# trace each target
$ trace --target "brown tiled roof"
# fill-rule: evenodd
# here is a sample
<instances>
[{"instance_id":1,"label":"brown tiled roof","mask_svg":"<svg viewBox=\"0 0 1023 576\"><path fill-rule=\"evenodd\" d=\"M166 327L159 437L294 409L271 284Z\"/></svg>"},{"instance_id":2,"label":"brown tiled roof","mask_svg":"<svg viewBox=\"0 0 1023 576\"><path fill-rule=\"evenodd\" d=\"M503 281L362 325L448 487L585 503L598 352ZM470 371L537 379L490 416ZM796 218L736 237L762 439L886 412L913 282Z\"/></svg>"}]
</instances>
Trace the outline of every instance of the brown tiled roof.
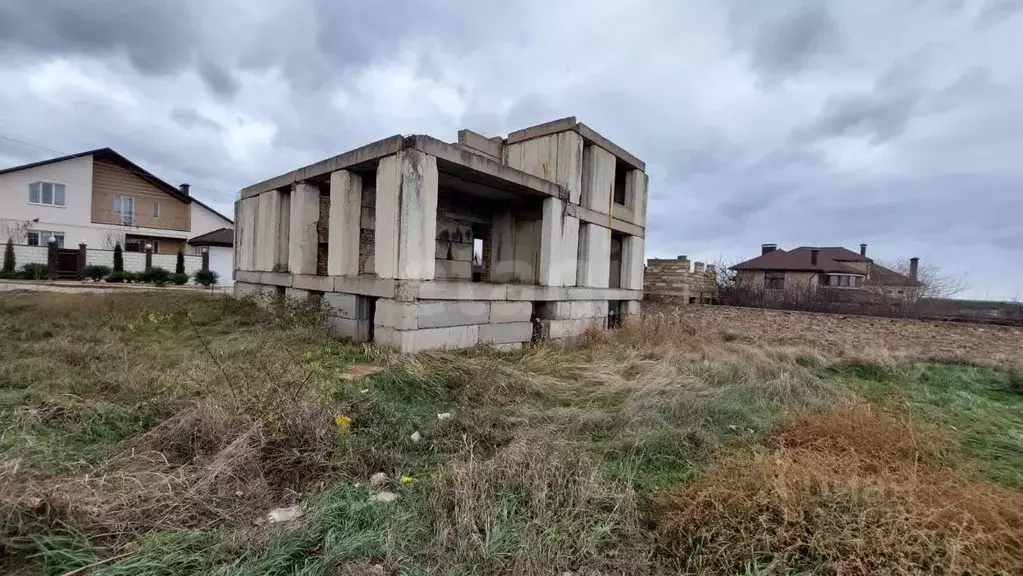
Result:
<instances>
[{"instance_id":1,"label":"brown tiled roof","mask_svg":"<svg viewBox=\"0 0 1023 576\"><path fill-rule=\"evenodd\" d=\"M205 245L210 246L222 246L229 247L233 246L234 234L234 230L230 228L221 228L202 235L194 237L188 240L188 244L199 246Z\"/></svg>"},{"instance_id":2,"label":"brown tiled roof","mask_svg":"<svg viewBox=\"0 0 1023 576\"><path fill-rule=\"evenodd\" d=\"M924 286L922 283L908 276L879 265L875 263L871 267L870 275L865 284L873 286L893 286L916 287Z\"/></svg>"},{"instance_id":3,"label":"brown tiled roof","mask_svg":"<svg viewBox=\"0 0 1023 576\"><path fill-rule=\"evenodd\" d=\"M818 248L819 252L816 266L811 263L811 252L813 248L804 246L788 251L777 249L732 267L731 270L769 270L826 272L856 274L863 273L835 259L836 257L846 261L868 261L870 260L846 249L833 247Z\"/></svg>"}]
</instances>

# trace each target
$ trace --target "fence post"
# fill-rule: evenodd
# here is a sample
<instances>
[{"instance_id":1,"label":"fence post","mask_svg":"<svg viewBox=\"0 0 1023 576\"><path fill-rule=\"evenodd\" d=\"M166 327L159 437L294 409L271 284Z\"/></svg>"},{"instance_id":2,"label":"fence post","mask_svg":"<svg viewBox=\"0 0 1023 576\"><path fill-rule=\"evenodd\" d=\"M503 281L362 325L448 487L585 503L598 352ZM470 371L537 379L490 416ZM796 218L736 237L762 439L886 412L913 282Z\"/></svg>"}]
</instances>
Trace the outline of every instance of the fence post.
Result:
<instances>
[{"instance_id":1,"label":"fence post","mask_svg":"<svg viewBox=\"0 0 1023 576\"><path fill-rule=\"evenodd\" d=\"M77 280L83 280L85 276L85 270L87 259L87 246L83 240L79 245L77 264Z\"/></svg>"},{"instance_id":2,"label":"fence post","mask_svg":"<svg viewBox=\"0 0 1023 576\"><path fill-rule=\"evenodd\" d=\"M152 258L153 248L152 244L145 244L145 270L148 271L152 266Z\"/></svg>"},{"instance_id":3,"label":"fence post","mask_svg":"<svg viewBox=\"0 0 1023 576\"><path fill-rule=\"evenodd\" d=\"M56 279L58 262L57 259L57 247L56 238L51 235L47 242L47 249L48 247L47 258L48 278L52 280Z\"/></svg>"},{"instance_id":4,"label":"fence post","mask_svg":"<svg viewBox=\"0 0 1023 576\"><path fill-rule=\"evenodd\" d=\"M202 262L202 271L207 272L209 269L209 246L203 246L201 250Z\"/></svg>"}]
</instances>

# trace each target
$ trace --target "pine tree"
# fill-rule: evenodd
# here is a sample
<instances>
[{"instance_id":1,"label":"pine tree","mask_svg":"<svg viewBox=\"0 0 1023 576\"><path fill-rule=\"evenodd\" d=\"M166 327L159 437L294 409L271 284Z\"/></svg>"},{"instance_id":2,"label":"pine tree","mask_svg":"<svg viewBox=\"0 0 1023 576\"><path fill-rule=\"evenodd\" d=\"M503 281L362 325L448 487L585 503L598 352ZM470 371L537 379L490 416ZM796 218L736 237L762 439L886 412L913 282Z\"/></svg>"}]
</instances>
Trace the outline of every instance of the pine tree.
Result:
<instances>
[{"instance_id":1,"label":"pine tree","mask_svg":"<svg viewBox=\"0 0 1023 576\"><path fill-rule=\"evenodd\" d=\"M175 273L178 274L185 274L185 267L184 254L180 249L177 253Z\"/></svg>"},{"instance_id":2,"label":"pine tree","mask_svg":"<svg viewBox=\"0 0 1023 576\"><path fill-rule=\"evenodd\" d=\"M6 275L13 274L16 268L14 248L13 245L13 239L9 238L5 247L3 260L2 273Z\"/></svg>"},{"instance_id":3,"label":"pine tree","mask_svg":"<svg viewBox=\"0 0 1023 576\"><path fill-rule=\"evenodd\" d=\"M113 259L113 271L118 273L123 272L123 258L122 249L119 242L115 244Z\"/></svg>"}]
</instances>

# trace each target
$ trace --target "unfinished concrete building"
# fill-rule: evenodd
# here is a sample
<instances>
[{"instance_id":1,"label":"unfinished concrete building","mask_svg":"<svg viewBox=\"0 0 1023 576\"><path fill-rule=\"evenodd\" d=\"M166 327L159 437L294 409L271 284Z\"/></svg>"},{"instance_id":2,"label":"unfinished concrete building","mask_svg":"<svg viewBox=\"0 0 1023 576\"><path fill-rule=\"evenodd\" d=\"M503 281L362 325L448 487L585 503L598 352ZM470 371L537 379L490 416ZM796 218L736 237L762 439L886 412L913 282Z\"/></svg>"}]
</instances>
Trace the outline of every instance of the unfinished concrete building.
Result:
<instances>
[{"instance_id":1,"label":"unfinished concrete building","mask_svg":"<svg viewBox=\"0 0 1023 576\"><path fill-rule=\"evenodd\" d=\"M571 341L591 326L605 327L638 312L642 296L647 185L644 162L571 117L513 132L503 139L460 130L455 145L424 135L391 137L244 188L236 205L235 294L317 299L322 302L336 331L353 339L398 346L403 352L488 345L509 349L537 339Z\"/></svg>"}]
</instances>

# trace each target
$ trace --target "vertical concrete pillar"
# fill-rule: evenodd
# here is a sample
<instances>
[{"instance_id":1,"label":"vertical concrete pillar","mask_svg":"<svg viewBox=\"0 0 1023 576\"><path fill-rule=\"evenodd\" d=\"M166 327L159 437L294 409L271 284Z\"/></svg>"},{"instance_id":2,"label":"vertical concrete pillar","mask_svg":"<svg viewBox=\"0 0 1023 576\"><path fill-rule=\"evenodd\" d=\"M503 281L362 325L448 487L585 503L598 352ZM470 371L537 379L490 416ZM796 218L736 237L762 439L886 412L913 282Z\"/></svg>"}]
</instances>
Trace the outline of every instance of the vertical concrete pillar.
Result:
<instances>
[{"instance_id":1,"label":"vertical concrete pillar","mask_svg":"<svg viewBox=\"0 0 1023 576\"><path fill-rule=\"evenodd\" d=\"M497 283L509 282L513 280L515 269L515 220L510 209L494 215L494 222L491 232L492 236L491 259L491 281Z\"/></svg>"},{"instance_id":2,"label":"vertical concrete pillar","mask_svg":"<svg viewBox=\"0 0 1023 576\"><path fill-rule=\"evenodd\" d=\"M543 205L543 216L541 228L539 284L549 286L570 286L576 284L579 224L579 219L565 215L566 202L557 198L545 198Z\"/></svg>"},{"instance_id":3,"label":"vertical concrete pillar","mask_svg":"<svg viewBox=\"0 0 1023 576\"><path fill-rule=\"evenodd\" d=\"M581 204L585 207L605 213L609 212L609 204L613 196L616 159L613 154L595 145L589 145L584 150L583 157L582 190Z\"/></svg>"},{"instance_id":4,"label":"vertical concrete pillar","mask_svg":"<svg viewBox=\"0 0 1023 576\"><path fill-rule=\"evenodd\" d=\"M327 275L357 275L359 271L359 250L362 203L362 178L357 174L347 170L339 170L330 175L330 205L327 271Z\"/></svg>"},{"instance_id":5,"label":"vertical concrete pillar","mask_svg":"<svg viewBox=\"0 0 1023 576\"><path fill-rule=\"evenodd\" d=\"M308 182L300 182L293 185L290 197L289 250L288 260L291 274L316 274L316 269L318 241L317 226L319 215L319 190L317 186Z\"/></svg>"},{"instance_id":6,"label":"vertical concrete pillar","mask_svg":"<svg viewBox=\"0 0 1023 576\"><path fill-rule=\"evenodd\" d=\"M644 238L636 236L628 236L624 238L623 247L623 259L621 287L626 289L635 290L643 290L644 258Z\"/></svg>"},{"instance_id":7,"label":"vertical concrete pillar","mask_svg":"<svg viewBox=\"0 0 1023 576\"><path fill-rule=\"evenodd\" d=\"M236 269L250 271L257 270L256 266L257 240L260 234L257 228L259 197L250 197L238 201L236 205L236 240L235 245L236 263Z\"/></svg>"},{"instance_id":8,"label":"vertical concrete pillar","mask_svg":"<svg viewBox=\"0 0 1023 576\"><path fill-rule=\"evenodd\" d=\"M415 279L433 279L435 274L438 177L436 158L416 150L404 150L392 156L382 159L378 166L377 181L375 248L375 273L382 278Z\"/></svg>"},{"instance_id":9,"label":"vertical concrete pillar","mask_svg":"<svg viewBox=\"0 0 1023 576\"><path fill-rule=\"evenodd\" d=\"M283 195L279 190L269 190L258 195L258 226L256 260L256 269L263 271L279 271L286 269L288 241L281 242L282 235L287 236L287 226L283 225L284 213L282 209Z\"/></svg>"},{"instance_id":10,"label":"vertical concrete pillar","mask_svg":"<svg viewBox=\"0 0 1023 576\"><path fill-rule=\"evenodd\" d=\"M634 211L634 223L640 226L646 226L646 212L649 176L643 172L635 169L627 172L626 189L626 196L627 206Z\"/></svg>"},{"instance_id":11,"label":"vertical concrete pillar","mask_svg":"<svg viewBox=\"0 0 1023 576\"><path fill-rule=\"evenodd\" d=\"M577 286L604 288L609 288L611 238L611 230L596 224L586 223L580 223Z\"/></svg>"},{"instance_id":12,"label":"vertical concrete pillar","mask_svg":"<svg viewBox=\"0 0 1023 576\"><path fill-rule=\"evenodd\" d=\"M566 188L569 193L569 201L574 204L579 204L581 199L583 160L583 139L577 132L571 131L557 133L557 161L555 181Z\"/></svg>"}]
</instances>

